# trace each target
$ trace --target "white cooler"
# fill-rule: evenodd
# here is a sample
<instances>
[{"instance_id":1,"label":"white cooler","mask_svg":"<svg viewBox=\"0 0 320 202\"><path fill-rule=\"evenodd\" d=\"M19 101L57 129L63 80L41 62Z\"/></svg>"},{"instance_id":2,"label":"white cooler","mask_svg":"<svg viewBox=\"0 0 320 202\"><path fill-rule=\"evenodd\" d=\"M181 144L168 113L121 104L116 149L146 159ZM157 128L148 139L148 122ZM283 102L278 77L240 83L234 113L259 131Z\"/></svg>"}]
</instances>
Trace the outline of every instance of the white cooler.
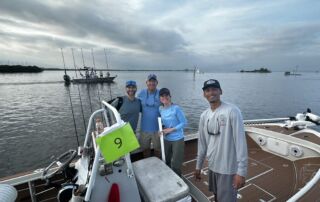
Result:
<instances>
[{"instance_id":1,"label":"white cooler","mask_svg":"<svg viewBox=\"0 0 320 202\"><path fill-rule=\"evenodd\" d=\"M142 197L145 202L174 202L187 196L189 192L189 188L185 182L170 168L162 161L158 158L154 157L149 157L151 158L143 159L133 163L133 168L138 185L140 193Z\"/></svg>"}]
</instances>

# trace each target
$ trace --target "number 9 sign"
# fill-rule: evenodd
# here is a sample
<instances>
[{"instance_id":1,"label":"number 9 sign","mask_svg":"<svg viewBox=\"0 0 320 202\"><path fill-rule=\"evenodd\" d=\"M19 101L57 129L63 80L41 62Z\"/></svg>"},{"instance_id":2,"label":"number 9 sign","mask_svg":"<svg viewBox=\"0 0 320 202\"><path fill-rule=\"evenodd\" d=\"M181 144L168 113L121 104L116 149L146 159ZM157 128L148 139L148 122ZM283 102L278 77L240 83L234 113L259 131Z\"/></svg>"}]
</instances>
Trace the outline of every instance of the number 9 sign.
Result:
<instances>
[{"instance_id":1,"label":"number 9 sign","mask_svg":"<svg viewBox=\"0 0 320 202\"><path fill-rule=\"evenodd\" d=\"M126 124L119 128L111 132L107 131L100 135L96 138L96 142L99 147L104 158L107 163L110 163L114 161L132 151L136 149L140 146L136 137L129 123L126 123Z\"/></svg>"}]
</instances>

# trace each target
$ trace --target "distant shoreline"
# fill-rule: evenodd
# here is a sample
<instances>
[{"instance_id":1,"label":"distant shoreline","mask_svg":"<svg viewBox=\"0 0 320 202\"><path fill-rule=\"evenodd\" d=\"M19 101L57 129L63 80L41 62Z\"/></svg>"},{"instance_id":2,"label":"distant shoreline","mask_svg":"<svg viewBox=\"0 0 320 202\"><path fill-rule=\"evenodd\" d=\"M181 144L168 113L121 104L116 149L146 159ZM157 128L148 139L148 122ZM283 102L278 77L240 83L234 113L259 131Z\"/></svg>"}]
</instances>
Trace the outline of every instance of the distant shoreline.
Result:
<instances>
[{"instance_id":1,"label":"distant shoreline","mask_svg":"<svg viewBox=\"0 0 320 202\"><path fill-rule=\"evenodd\" d=\"M194 71L190 69L178 70L171 70L167 69L163 70L159 69L129 69L131 70L127 69L107 69L109 70L103 69L94 69L97 71L175 71L186 72L190 72ZM47 71L64 71L64 69L56 68L45 68L42 70ZM66 71L75 71L75 69L66 69Z\"/></svg>"},{"instance_id":2,"label":"distant shoreline","mask_svg":"<svg viewBox=\"0 0 320 202\"><path fill-rule=\"evenodd\" d=\"M36 66L32 66L14 65L0 65L0 73L36 73L44 71L75 71L75 69L73 68L61 69L63 68L44 68ZM175 70L169 69L125 69L94 69L97 71L173 71L186 72L190 72L195 71L192 69ZM79 70L84 70L82 69L76 69Z\"/></svg>"},{"instance_id":3,"label":"distant shoreline","mask_svg":"<svg viewBox=\"0 0 320 202\"><path fill-rule=\"evenodd\" d=\"M14 65L0 65L0 73L38 73L44 71L44 69L40 67L34 66L30 66Z\"/></svg>"}]
</instances>

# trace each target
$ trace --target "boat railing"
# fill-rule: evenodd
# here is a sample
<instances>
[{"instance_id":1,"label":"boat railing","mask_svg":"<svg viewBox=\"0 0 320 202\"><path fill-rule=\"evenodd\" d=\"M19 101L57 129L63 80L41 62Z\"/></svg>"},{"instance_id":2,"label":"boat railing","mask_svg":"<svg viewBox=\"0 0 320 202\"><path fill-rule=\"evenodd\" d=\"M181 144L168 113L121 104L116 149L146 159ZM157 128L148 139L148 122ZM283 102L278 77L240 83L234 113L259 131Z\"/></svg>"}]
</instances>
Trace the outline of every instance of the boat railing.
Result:
<instances>
[{"instance_id":1,"label":"boat railing","mask_svg":"<svg viewBox=\"0 0 320 202\"><path fill-rule=\"evenodd\" d=\"M276 123L290 120L290 118L286 117L288 118L280 118L264 119L258 119L248 120L244 120L244 124L246 125L257 124L272 123Z\"/></svg>"},{"instance_id":2,"label":"boat railing","mask_svg":"<svg viewBox=\"0 0 320 202\"><path fill-rule=\"evenodd\" d=\"M315 185L320 179L320 169L319 169L313 178L300 190L293 196L288 200L286 201L289 202L293 202L297 201L302 197L315 186Z\"/></svg>"},{"instance_id":3,"label":"boat railing","mask_svg":"<svg viewBox=\"0 0 320 202\"><path fill-rule=\"evenodd\" d=\"M86 133L84 144L84 147L88 146L88 143L91 136L90 133L92 132L90 126L93 124L94 118L97 114L103 113L106 125L109 126L110 123L108 121L109 119L107 115L107 111L108 109L111 110L114 115L116 122L115 124L111 125L109 130L115 128L120 127L118 126L124 123L121 119L120 115L116 109L111 105L108 103L104 101L102 101L102 103L104 106L104 108L97 110L94 112L92 114L89 119L88 127Z\"/></svg>"}]
</instances>

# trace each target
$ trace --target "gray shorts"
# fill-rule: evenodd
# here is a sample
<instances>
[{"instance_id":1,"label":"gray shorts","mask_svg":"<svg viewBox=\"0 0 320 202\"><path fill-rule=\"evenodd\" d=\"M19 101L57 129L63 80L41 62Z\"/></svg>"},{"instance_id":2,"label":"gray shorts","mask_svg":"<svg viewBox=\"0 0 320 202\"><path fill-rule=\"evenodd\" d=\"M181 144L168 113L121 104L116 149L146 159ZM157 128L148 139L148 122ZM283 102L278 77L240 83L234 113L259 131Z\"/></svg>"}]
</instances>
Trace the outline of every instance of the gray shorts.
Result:
<instances>
[{"instance_id":1,"label":"gray shorts","mask_svg":"<svg viewBox=\"0 0 320 202\"><path fill-rule=\"evenodd\" d=\"M153 148L158 151L161 151L160 147L160 137L158 133L159 132L141 132L140 138L139 140L141 149L144 150L148 149L150 148L150 144L152 141Z\"/></svg>"},{"instance_id":2,"label":"gray shorts","mask_svg":"<svg viewBox=\"0 0 320 202\"><path fill-rule=\"evenodd\" d=\"M237 200L237 191L233 186L233 181L234 175L228 175L216 173L212 171L209 168L209 191L213 192L217 198L217 201L226 202L236 202Z\"/></svg>"}]
</instances>

